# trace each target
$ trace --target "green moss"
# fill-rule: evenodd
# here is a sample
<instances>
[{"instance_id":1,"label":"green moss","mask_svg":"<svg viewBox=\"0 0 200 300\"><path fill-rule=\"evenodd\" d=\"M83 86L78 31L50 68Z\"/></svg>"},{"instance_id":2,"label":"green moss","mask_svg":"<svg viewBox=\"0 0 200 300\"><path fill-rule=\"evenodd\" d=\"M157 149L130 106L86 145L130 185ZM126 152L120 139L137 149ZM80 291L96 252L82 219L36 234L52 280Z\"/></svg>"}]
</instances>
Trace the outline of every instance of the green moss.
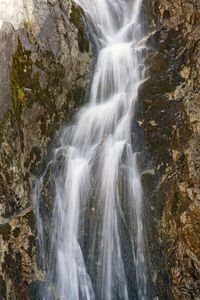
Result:
<instances>
[{"instance_id":1,"label":"green moss","mask_svg":"<svg viewBox=\"0 0 200 300\"><path fill-rule=\"evenodd\" d=\"M9 236L11 232L11 228L10 224L7 223L7 224L2 225L0 228L0 235L2 235L3 240L8 240L9 238Z\"/></svg>"},{"instance_id":2,"label":"green moss","mask_svg":"<svg viewBox=\"0 0 200 300\"><path fill-rule=\"evenodd\" d=\"M0 299L5 300L6 298L6 286L2 276L0 274Z\"/></svg>"},{"instance_id":3,"label":"green moss","mask_svg":"<svg viewBox=\"0 0 200 300\"><path fill-rule=\"evenodd\" d=\"M78 40L79 50L82 52L86 51L87 53L89 50L89 43L85 33L83 24L82 20L81 11L79 7L78 7L73 4L70 16L70 20L75 26L78 30Z\"/></svg>"},{"instance_id":4,"label":"green moss","mask_svg":"<svg viewBox=\"0 0 200 300\"><path fill-rule=\"evenodd\" d=\"M32 87L31 86L29 78L31 77L32 69L32 61L30 57L30 51L27 51L23 49L20 39L18 37L18 44L17 49L14 55L13 54L12 68L10 76L11 87L12 93L12 98L13 106L16 116L19 117L21 110L21 108L25 101L26 97L24 90L24 87L28 88Z\"/></svg>"},{"instance_id":5,"label":"green moss","mask_svg":"<svg viewBox=\"0 0 200 300\"><path fill-rule=\"evenodd\" d=\"M172 214L174 215L177 211L179 204L180 200L179 202L179 195L177 191L175 191L172 202L171 209Z\"/></svg>"},{"instance_id":6,"label":"green moss","mask_svg":"<svg viewBox=\"0 0 200 300\"><path fill-rule=\"evenodd\" d=\"M18 101L21 103L23 103L23 102L25 99L25 94L23 90L20 86L17 85L16 87L15 94L16 92L15 97L15 104L17 100Z\"/></svg>"},{"instance_id":7,"label":"green moss","mask_svg":"<svg viewBox=\"0 0 200 300\"><path fill-rule=\"evenodd\" d=\"M29 31L33 30L32 29L32 24L30 20L26 19L24 22L24 27Z\"/></svg>"},{"instance_id":8,"label":"green moss","mask_svg":"<svg viewBox=\"0 0 200 300\"><path fill-rule=\"evenodd\" d=\"M65 74L64 68L59 62L55 62L53 54L49 51L42 51L38 50L38 58L34 64L31 58L31 51L25 50L22 45L20 40L18 37L18 44L17 49L13 56L12 67L10 78L12 93L12 97L13 107L16 115L19 120L22 107L26 107L30 108L34 102L38 102L44 106L48 106L48 110L52 106L52 111L54 111L54 102L50 100L52 100L54 92L57 94L61 91L61 81ZM45 72L44 87L40 87L40 75Z\"/></svg>"}]
</instances>

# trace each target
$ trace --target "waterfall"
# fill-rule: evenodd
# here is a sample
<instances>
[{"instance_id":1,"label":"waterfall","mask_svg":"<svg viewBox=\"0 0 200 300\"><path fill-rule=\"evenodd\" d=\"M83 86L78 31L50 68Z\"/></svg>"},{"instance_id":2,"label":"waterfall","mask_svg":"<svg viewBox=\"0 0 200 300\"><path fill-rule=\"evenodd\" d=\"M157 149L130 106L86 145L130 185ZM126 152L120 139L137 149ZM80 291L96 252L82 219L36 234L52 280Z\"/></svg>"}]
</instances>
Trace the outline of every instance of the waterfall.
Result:
<instances>
[{"instance_id":1,"label":"waterfall","mask_svg":"<svg viewBox=\"0 0 200 300\"><path fill-rule=\"evenodd\" d=\"M97 299L103 300L132 299L144 300L149 299L147 291L147 271L145 249L143 221L143 199L142 190L138 168L138 155L135 143L134 136L131 136L135 105L137 101L139 85L144 81L145 68L142 57L142 51L144 47L141 42L143 38L140 21L140 13L142 0L76 0L76 4L80 6L84 11L95 41L98 55L91 86L90 101L77 115L73 124L65 128L60 138L60 143L54 152L53 158L46 169L51 165L54 188L51 192L53 203L48 241L48 247L44 245L45 236L44 223L40 213L41 192L45 174L39 179L36 189L36 212L38 220L38 231L41 242L41 255L47 262L46 266L47 280L49 288L43 295L43 299L90 300Z\"/></svg>"}]
</instances>

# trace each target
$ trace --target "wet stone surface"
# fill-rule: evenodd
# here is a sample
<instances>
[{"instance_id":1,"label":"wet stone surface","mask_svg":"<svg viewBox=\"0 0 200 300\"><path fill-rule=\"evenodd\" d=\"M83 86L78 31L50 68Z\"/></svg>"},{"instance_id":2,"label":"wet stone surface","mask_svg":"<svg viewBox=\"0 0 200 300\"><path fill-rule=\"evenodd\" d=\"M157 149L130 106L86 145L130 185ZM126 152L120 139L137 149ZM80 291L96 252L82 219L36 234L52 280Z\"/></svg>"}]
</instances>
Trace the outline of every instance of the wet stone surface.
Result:
<instances>
[{"instance_id":1,"label":"wet stone surface","mask_svg":"<svg viewBox=\"0 0 200 300\"><path fill-rule=\"evenodd\" d=\"M143 157L146 162L146 169L142 177L143 185L146 197L148 226L149 248L151 253L152 277L155 295L159 299L199 299L200 257L199 247L200 239L197 233L200 229L199 197L200 193L199 127L200 113L199 90L199 9L197 1L192 2L184 1L169 1L153 1L152 6L154 13L154 22L152 26L154 33L149 39L147 44L150 48L147 56L150 78L141 89L141 99L138 110L138 122L141 134L144 139L143 150Z\"/></svg>"},{"instance_id":2,"label":"wet stone surface","mask_svg":"<svg viewBox=\"0 0 200 300\"><path fill-rule=\"evenodd\" d=\"M40 260L38 256L38 242L35 227L35 217L32 204L31 193L34 180L42 166L42 162L46 156L54 138L65 123L70 121L74 113L87 99L87 87L90 80L90 70L92 66L92 50L86 34L82 13L71 1L62 0L58 1L44 1L30 0L23 6L19 0L18 5L12 5L13 11L5 12L4 16L0 16L3 21L0 25L0 67L3 71L0 75L0 247L1 251L0 272L0 299L36 299L37 286L43 285L43 275L40 269ZM6 1L0 0L2 6Z\"/></svg>"}]
</instances>

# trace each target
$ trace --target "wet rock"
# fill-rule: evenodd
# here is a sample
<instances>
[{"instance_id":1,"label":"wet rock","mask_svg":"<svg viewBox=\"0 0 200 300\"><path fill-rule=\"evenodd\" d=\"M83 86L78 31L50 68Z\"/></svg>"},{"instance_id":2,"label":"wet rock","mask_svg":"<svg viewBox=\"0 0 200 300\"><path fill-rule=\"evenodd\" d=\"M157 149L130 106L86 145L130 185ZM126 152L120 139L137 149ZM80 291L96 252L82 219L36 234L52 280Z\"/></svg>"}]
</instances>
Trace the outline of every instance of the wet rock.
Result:
<instances>
[{"instance_id":1,"label":"wet rock","mask_svg":"<svg viewBox=\"0 0 200 300\"><path fill-rule=\"evenodd\" d=\"M147 221L149 228L148 232L151 255L152 274L155 296L159 299L198 299L200 284L200 237L199 233L200 215L199 207L200 183L200 143L199 139L200 117L200 99L198 94L199 78L199 22L200 18L198 1L192 1L179 0L175 1L167 0L161 1L157 0L152 3L154 11L153 29L155 33L150 36L147 43L150 49L146 61L149 67L150 78L143 86L140 91L141 99L141 113L138 117L145 138L144 153L149 167L154 170L156 179L145 192L148 203L151 220ZM161 268L164 275L155 280L156 276ZM167 276L169 280L163 281L163 277ZM158 124L156 127L151 124ZM144 189L147 182L144 182ZM159 287L162 286L163 292Z\"/></svg>"},{"instance_id":2,"label":"wet rock","mask_svg":"<svg viewBox=\"0 0 200 300\"><path fill-rule=\"evenodd\" d=\"M29 0L25 2L21 1L9 1L10 8L6 11L6 0L0 0L1 9L0 16L1 20L0 25L0 67L3 71L0 75L0 238L1 248L0 275L0 299L34 299L36 287L43 284L42 274L40 270L40 266L35 228L35 218L31 196L31 191L35 177L42 168L42 162L47 155L54 136L56 137L59 131L65 123L70 121L77 109L82 105L87 94L87 87L90 79L89 75L92 64L92 50L85 29L82 12L70 1L65 0L55 1L51 0L47 1Z\"/></svg>"}]
</instances>

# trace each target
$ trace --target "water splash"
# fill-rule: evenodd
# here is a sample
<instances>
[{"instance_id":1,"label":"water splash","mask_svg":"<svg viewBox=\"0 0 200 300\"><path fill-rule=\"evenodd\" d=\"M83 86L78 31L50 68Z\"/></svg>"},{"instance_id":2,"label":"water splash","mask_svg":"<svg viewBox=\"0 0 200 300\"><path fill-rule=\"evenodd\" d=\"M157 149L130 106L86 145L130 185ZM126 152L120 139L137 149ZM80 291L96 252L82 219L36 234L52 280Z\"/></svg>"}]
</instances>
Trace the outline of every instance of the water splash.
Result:
<instances>
[{"instance_id":1,"label":"water splash","mask_svg":"<svg viewBox=\"0 0 200 300\"><path fill-rule=\"evenodd\" d=\"M144 231L142 217L143 213L142 190L137 163L137 154L134 150L134 137L131 141L131 124L138 95L139 86L144 79L145 67L142 61L142 52L141 41L143 37L139 18L142 0L131 1L119 0L76 0L77 5L81 6L91 27L98 50L98 56L90 93L90 103L77 114L75 124L65 129L60 139L60 147L55 150L54 154L53 163L58 162L62 166L54 169L54 200L48 248L47 274L49 285L53 285L57 299L77 300L82 299L86 300L99 299L105 300L118 299L136 299L143 300L147 299L147 273L145 257ZM43 178L40 178L37 190L36 212L38 217L39 231L40 237L44 240L44 221L40 218L39 201ZM54 299L53 292L48 295L44 295L44 299ZM42 244L42 253L45 258L45 248Z\"/></svg>"}]
</instances>

